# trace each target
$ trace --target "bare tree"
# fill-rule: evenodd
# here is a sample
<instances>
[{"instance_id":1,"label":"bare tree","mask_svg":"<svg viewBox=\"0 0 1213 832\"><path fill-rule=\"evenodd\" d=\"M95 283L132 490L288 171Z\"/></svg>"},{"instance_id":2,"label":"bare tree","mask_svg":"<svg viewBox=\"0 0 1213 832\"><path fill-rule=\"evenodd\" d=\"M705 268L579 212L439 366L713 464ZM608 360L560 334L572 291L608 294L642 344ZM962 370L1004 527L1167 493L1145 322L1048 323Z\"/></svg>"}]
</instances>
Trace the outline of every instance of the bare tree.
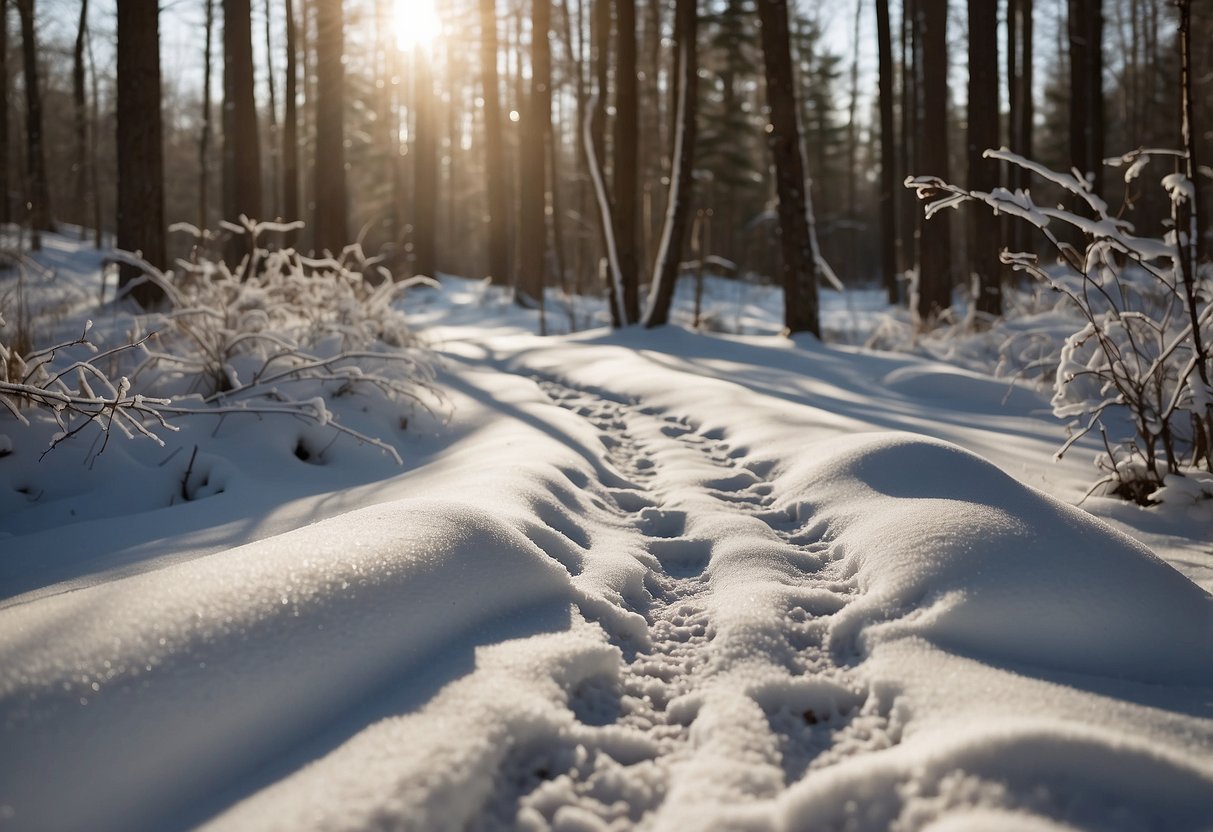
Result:
<instances>
[{"instance_id":1,"label":"bare tree","mask_svg":"<svg viewBox=\"0 0 1213 832\"><path fill-rule=\"evenodd\" d=\"M199 188L197 228L206 229L209 224L210 156L210 148L212 132L212 97L211 86L213 67L214 0L206 0L205 11L203 85L201 116L201 125L198 150L199 162Z\"/></svg>"},{"instance_id":2,"label":"bare tree","mask_svg":"<svg viewBox=\"0 0 1213 832\"><path fill-rule=\"evenodd\" d=\"M1008 0L1007 13L1007 68L1009 112L1007 133L1009 146L1012 151L1026 158L1033 157L1033 131L1034 109L1033 82L1033 0ZM1027 224L1009 219L1007 226L1007 244L1015 251L1022 251L1027 244ZM1007 184L1011 190L1024 189L1028 183L1026 173L1018 166L1008 165Z\"/></svg>"},{"instance_id":3,"label":"bare tree","mask_svg":"<svg viewBox=\"0 0 1213 832\"><path fill-rule=\"evenodd\" d=\"M948 59L946 34L948 6L947 0L918 0L921 12L922 66L922 99L923 111L919 174L948 178L948 86L947 71ZM946 214L923 220L919 243L917 315L922 322L929 322L950 306L952 260L949 218Z\"/></svg>"},{"instance_id":4,"label":"bare tree","mask_svg":"<svg viewBox=\"0 0 1213 832\"><path fill-rule=\"evenodd\" d=\"M820 338L820 328L817 295L817 263L813 253L807 210L806 178L797 118L797 109L790 54L788 14L786 0L758 0L758 9L761 22L767 104L769 111L768 140L774 164L778 206L781 257L780 261L785 307L785 331L789 334L807 331Z\"/></svg>"},{"instance_id":5,"label":"bare tree","mask_svg":"<svg viewBox=\"0 0 1213 832\"><path fill-rule=\"evenodd\" d=\"M671 181L667 199L667 211L657 253L644 325L649 327L667 324L687 233L693 184L692 177L695 151L698 95L698 15L695 0L677 0L674 38L678 61L675 120L670 158Z\"/></svg>"},{"instance_id":6,"label":"bare tree","mask_svg":"<svg viewBox=\"0 0 1213 832\"><path fill-rule=\"evenodd\" d=\"M269 167L268 200L266 209L269 216L279 216L276 207L280 204L279 173L280 156L278 142L278 133L276 91L273 56L274 52L271 31L273 18L271 8L271 0L264 0L264 21L266 77L268 96L268 139L270 162Z\"/></svg>"},{"instance_id":7,"label":"bare tree","mask_svg":"<svg viewBox=\"0 0 1213 832\"><path fill-rule=\"evenodd\" d=\"M8 0L0 0L0 98L3 102L0 106L0 223L7 223L12 221L10 195L9 168L10 149L9 141L8 104L10 96L7 62L8 30Z\"/></svg>"},{"instance_id":8,"label":"bare tree","mask_svg":"<svg viewBox=\"0 0 1213 832\"><path fill-rule=\"evenodd\" d=\"M413 125L412 170L413 174L412 231L413 273L433 277L436 272L436 227L435 220L437 212L437 142L438 122L435 106L434 82L430 72L428 57L414 50L412 57L413 99L414 118Z\"/></svg>"},{"instance_id":9,"label":"bare tree","mask_svg":"<svg viewBox=\"0 0 1213 832\"><path fill-rule=\"evenodd\" d=\"M637 249L638 213L638 164L639 142L638 129L636 13L635 0L616 0L616 38L617 46L616 81L616 102L614 128L614 206L615 236L623 293L623 303L628 325L640 319L638 281L639 259Z\"/></svg>"},{"instance_id":10,"label":"bare tree","mask_svg":"<svg viewBox=\"0 0 1213 832\"><path fill-rule=\"evenodd\" d=\"M547 178L545 174L546 143L549 138L551 118L551 79L549 39L551 0L532 0L531 53L531 85L524 113L524 131L520 153L520 270L517 287L519 301L525 304L536 303L542 308L546 266L546 208Z\"/></svg>"},{"instance_id":11,"label":"bare tree","mask_svg":"<svg viewBox=\"0 0 1213 832\"><path fill-rule=\"evenodd\" d=\"M80 212L81 238L86 238L88 175L88 117L86 91L85 58L85 45L87 37L88 0L82 0L76 38L73 53L73 100L74 114L75 156L73 164L75 174L74 193L75 210Z\"/></svg>"},{"instance_id":12,"label":"bare tree","mask_svg":"<svg viewBox=\"0 0 1213 832\"><path fill-rule=\"evenodd\" d=\"M117 247L127 251L140 252L143 260L159 270L166 266L164 207L164 182L158 16L157 0L117 0L117 96L118 176ZM163 295L154 283L146 282L133 288L132 295L145 308ZM119 280L124 285L141 274L140 270L124 267Z\"/></svg>"},{"instance_id":13,"label":"bare tree","mask_svg":"<svg viewBox=\"0 0 1213 832\"><path fill-rule=\"evenodd\" d=\"M38 51L35 27L35 0L16 0L21 23L23 64L26 106L27 166L29 186L28 201L30 226L34 232L32 244L35 249L40 248L40 238L37 232L54 230L45 157L42 103L37 64Z\"/></svg>"},{"instance_id":14,"label":"bare tree","mask_svg":"<svg viewBox=\"0 0 1213 832\"><path fill-rule=\"evenodd\" d=\"M224 28L224 97L222 115L223 149L222 183L223 199L223 219L234 221L242 214L252 218L260 218L262 213L261 167L257 116L254 99L254 69L252 51L251 13L250 0L223 0ZM235 255L245 249L246 242L234 242L229 253Z\"/></svg>"},{"instance_id":15,"label":"bare tree","mask_svg":"<svg viewBox=\"0 0 1213 832\"><path fill-rule=\"evenodd\" d=\"M283 164L283 204L284 218L290 222L301 218L299 190L299 156L297 100L298 96L297 83L298 79L297 60L297 33L295 15L292 0L285 0L285 25L286 73L284 95L284 116L282 142ZM293 242L293 235L288 238L288 242Z\"/></svg>"},{"instance_id":16,"label":"bare tree","mask_svg":"<svg viewBox=\"0 0 1213 832\"><path fill-rule=\"evenodd\" d=\"M990 193L999 184L998 162L984 157L985 149L997 149L999 131L998 82L997 5L986 0L968 0L969 49L968 54L968 101L967 130L968 188ZM999 219L988 211L974 211L969 213L969 271L977 280L976 310L987 315L998 316L1002 312L999 252Z\"/></svg>"},{"instance_id":17,"label":"bare tree","mask_svg":"<svg viewBox=\"0 0 1213 832\"><path fill-rule=\"evenodd\" d=\"M1102 0L1069 0L1067 25L1069 40L1070 74L1070 153L1072 166L1088 176L1096 193L1102 193L1102 173L1104 153L1104 108L1102 47L1103 27Z\"/></svg>"},{"instance_id":18,"label":"bare tree","mask_svg":"<svg viewBox=\"0 0 1213 832\"><path fill-rule=\"evenodd\" d=\"M896 272L896 238L897 234L894 195L896 188L896 170L895 161L896 143L894 117L893 65L889 8L889 0L875 0L877 18L880 138L880 157L881 171L879 189L879 201L881 232L881 270L890 303L896 303L898 299Z\"/></svg>"},{"instance_id":19,"label":"bare tree","mask_svg":"<svg viewBox=\"0 0 1213 832\"><path fill-rule=\"evenodd\" d=\"M496 0L480 0L481 70L483 97L485 168L489 220L488 275L496 281L508 283L512 282L509 266L509 241L507 180L501 124L500 93L497 62L498 56Z\"/></svg>"},{"instance_id":20,"label":"bare tree","mask_svg":"<svg viewBox=\"0 0 1213 832\"><path fill-rule=\"evenodd\" d=\"M316 69L317 96L316 109L316 146L314 240L316 249L339 253L349 241L344 141L344 25L342 0L321 0L317 6Z\"/></svg>"}]
</instances>

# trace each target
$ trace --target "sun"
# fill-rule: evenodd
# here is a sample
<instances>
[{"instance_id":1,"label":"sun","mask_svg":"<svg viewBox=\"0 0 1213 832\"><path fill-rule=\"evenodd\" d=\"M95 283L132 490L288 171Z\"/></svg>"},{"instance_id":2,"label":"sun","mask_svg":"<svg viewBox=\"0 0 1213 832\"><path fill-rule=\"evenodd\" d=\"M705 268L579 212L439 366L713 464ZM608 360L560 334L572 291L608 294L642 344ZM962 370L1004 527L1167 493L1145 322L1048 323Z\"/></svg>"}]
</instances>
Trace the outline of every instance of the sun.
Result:
<instances>
[{"instance_id":1,"label":"sun","mask_svg":"<svg viewBox=\"0 0 1213 832\"><path fill-rule=\"evenodd\" d=\"M398 49L409 51L419 48L425 49L441 36L441 23L436 6L436 0L394 0L394 25Z\"/></svg>"}]
</instances>

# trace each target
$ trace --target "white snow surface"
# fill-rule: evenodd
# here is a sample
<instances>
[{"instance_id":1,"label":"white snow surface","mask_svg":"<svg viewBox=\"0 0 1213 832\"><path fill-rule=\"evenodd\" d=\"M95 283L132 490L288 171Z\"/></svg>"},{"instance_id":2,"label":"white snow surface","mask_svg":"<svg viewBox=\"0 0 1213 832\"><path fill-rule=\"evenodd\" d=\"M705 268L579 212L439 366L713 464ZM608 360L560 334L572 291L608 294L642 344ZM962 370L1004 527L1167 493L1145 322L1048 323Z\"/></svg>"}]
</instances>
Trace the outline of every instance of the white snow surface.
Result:
<instances>
[{"instance_id":1,"label":"white snow surface","mask_svg":"<svg viewBox=\"0 0 1213 832\"><path fill-rule=\"evenodd\" d=\"M534 337L534 318L478 284L447 278L445 291L411 299L415 322L442 354L446 408L391 436L406 468L343 439L310 465L290 453L306 427L287 421L187 423L166 449L114 444L89 468L66 446L38 461L46 438L0 422L13 447L0 466L0 829L28 829L705 829L1012 830L1209 828L1213 814L1213 519L1208 500L1148 511L1097 498L1075 508L1093 474L1090 444L1055 462L1058 431L1040 391L926 359L761 335L705 335L677 328ZM198 453L219 484L188 503L176 499L187 454L165 461L174 443ZM363 413L347 401L341 416L383 430L396 414ZM832 322L841 329L854 307L835 304Z\"/></svg>"}]
</instances>

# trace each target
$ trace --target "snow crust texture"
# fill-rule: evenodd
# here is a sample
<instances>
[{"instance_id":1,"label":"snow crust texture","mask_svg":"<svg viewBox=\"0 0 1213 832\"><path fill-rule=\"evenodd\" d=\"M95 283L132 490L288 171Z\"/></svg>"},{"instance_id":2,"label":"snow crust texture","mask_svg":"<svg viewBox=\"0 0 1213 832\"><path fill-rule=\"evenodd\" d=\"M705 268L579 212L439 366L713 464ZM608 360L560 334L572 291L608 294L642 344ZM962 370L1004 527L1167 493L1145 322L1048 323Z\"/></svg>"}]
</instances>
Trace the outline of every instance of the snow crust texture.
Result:
<instances>
[{"instance_id":1,"label":"snow crust texture","mask_svg":"<svg viewBox=\"0 0 1213 832\"><path fill-rule=\"evenodd\" d=\"M16 829L612 830L929 830L1204 829L1213 817L1213 597L1140 544L1084 512L1024 485L984 458L1028 422L997 415L994 389L970 373L956 381L997 432L937 419L983 455L923 434L933 427L910 400L948 377L884 364L869 375L893 380L887 402L861 395L856 362L816 346L775 347L677 333L579 336L552 342L522 336L449 343L443 379L455 406L446 449L362 496L368 505L281 533L242 546L200 550L138 574L108 573L87 584L53 584L0 602L0 813Z\"/></svg>"}]
</instances>

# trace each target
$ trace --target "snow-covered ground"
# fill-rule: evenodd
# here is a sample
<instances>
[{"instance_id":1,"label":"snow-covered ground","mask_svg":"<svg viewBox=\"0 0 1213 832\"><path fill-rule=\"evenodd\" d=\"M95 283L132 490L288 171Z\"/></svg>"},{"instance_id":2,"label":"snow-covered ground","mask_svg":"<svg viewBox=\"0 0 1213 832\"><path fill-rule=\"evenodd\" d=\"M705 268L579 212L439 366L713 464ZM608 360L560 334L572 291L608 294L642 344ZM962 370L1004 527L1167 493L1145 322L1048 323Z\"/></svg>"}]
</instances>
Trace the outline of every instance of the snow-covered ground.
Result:
<instances>
[{"instance_id":1,"label":"snow-covered ground","mask_svg":"<svg viewBox=\"0 0 1213 832\"><path fill-rule=\"evenodd\" d=\"M535 337L536 318L479 283L447 279L444 290L407 296L413 323L442 355L435 414L362 411L356 397L333 403L343 420L387 438L406 463L288 419L196 419L159 446L113 441L102 456L68 444L38 460L49 434L1 425L15 449L0 459L0 828L27 829L603 829L1201 829L1213 815L1213 515L1208 503L1145 509L1095 497L1074 508L1093 478L1091 444L1053 462L1061 434L1043 395L1029 386L914 355L864 351L860 346L882 312L878 293L826 297L826 327L843 346L778 338L778 297L763 287L710 282L709 312L731 336L671 328ZM97 296L79 252L61 272L57 317L69 330ZM188 501L179 496L192 447L199 448Z\"/></svg>"}]
</instances>

